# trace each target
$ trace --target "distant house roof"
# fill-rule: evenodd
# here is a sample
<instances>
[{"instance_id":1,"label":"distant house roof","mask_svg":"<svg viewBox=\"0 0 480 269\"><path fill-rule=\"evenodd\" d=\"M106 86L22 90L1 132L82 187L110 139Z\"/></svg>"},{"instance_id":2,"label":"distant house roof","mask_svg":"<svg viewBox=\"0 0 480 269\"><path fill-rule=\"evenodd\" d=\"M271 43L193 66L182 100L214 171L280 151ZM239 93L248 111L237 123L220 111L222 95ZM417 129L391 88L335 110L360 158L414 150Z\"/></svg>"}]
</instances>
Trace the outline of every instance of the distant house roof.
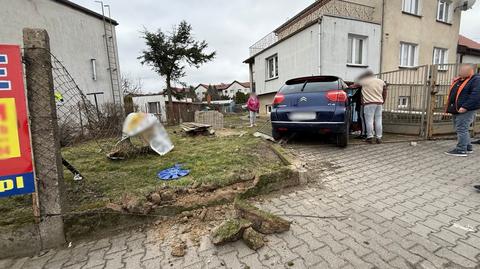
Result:
<instances>
[{"instance_id":1,"label":"distant house roof","mask_svg":"<svg viewBox=\"0 0 480 269\"><path fill-rule=\"evenodd\" d=\"M117 26L118 24L118 22L108 17L102 15L93 11L82 6L67 0L53 0L56 2L60 4L62 4L78 11L82 12L86 14L97 18L101 20L105 19L107 22L111 22L113 25Z\"/></svg>"},{"instance_id":2,"label":"distant house roof","mask_svg":"<svg viewBox=\"0 0 480 269\"><path fill-rule=\"evenodd\" d=\"M188 88L182 87L184 88L175 87L173 87L171 88L173 92L178 94L179 93L186 93L190 92L190 88L186 87ZM162 94L166 95L166 91L168 90L164 89L159 93Z\"/></svg>"},{"instance_id":3,"label":"distant house roof","mask_svg":"<svg viewBox=\"0 0 480 269\"><path fill-rule=\"evenodd\" d=\"M202 86L203 87L207 89L211 86L212 87L219 91L222 91L228 88L231 84L228 84L222 83L220 84L199 84L195 89L195 90L200 87Z\"/></svg>"},{"instance_id":4,"label":"distant house roof","mask_svg":"<svg viewBox=\"0 0 480 269\"><path fill-rule=\"evenodd\" d=\"M240 85L245 88L250 88L250 82L240 82L236 80L234 81L230 84L227 86L229 87L236 83L238 83Z\"/></svg>"},{"instance_id":5,"label":"distant house roof","mask_svg":"<svg viewBox=\"0 0 480 269\"><path fill-rule=\"evenodd\" d=\"M459 35L459 45L464 46L471 49L476 49L480 50L480 43L466 37L462 35Z\"/></svg>"},{"instance_id":6,"label":"distant house roof","mask_svg":"<svg viewBox=\"0 0 480 269\"><path fill-rule=\"evenodd\" d=\"M462 35L459 35L459 38L457 52L462 55L471 55L480 56L480 43L466 37Z\"/></svg>"}]
</instances>

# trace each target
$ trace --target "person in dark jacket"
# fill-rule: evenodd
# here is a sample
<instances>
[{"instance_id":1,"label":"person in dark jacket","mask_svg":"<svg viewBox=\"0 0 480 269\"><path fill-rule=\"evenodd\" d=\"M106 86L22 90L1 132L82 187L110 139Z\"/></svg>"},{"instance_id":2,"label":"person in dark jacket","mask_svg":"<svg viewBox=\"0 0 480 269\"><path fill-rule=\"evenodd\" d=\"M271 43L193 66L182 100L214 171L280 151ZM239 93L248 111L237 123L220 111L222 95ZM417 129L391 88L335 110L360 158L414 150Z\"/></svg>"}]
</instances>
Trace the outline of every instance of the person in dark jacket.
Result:
<instances>
[{"instance_id":1,"label":"person in dark jacket","mask_svg":"<svg viewBox=\"0 0 480 269\"><path fill-rule=\"evenodd\" d=\"M453 121L457 136L458 142L456 148L445 153L449 155L462 157L466 157L473 152L473 147L471 142L471 138L469 133L469 129L476 116L476 111L480 109L480 77L478 74L474 74L474 66L467 64L460 65L459 78L455 79L452 83L448 97L447 106L447 113L453 114Z\"/></svg>"}]
</instances>

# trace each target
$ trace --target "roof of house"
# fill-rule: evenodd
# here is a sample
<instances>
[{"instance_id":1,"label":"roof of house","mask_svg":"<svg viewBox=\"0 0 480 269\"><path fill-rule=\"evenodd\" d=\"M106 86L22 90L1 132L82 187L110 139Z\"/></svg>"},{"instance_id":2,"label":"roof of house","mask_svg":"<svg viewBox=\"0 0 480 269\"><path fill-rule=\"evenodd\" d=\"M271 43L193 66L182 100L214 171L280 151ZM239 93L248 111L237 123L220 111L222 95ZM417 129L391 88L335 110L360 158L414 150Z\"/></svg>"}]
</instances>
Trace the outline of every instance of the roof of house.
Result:
<instances>
[{"instance_id":1,"label":"roof of house","mask_svg":"<svg viewBox=\"0 0 480 269\"><path fill-rule=\"evenodd\" d=\"M283 29L292 23L296 22L296 21L300 20L315 10L314 8L320 6L322 6L326 4L332 0L315 0L315 2L310 5L288 20L280 26L273 31L276 33Z\"/></svg>"},{"instance_id":2,"label":"roof of house","mask_svg":"<svg viewBox=\"0 0 480 269\"><path fill-rule=\"evenodd\" d=\"M111 23L116 26L118 25L118 22L113 19L110 18L102 15L93 11L82 6L72 2L68 0L53 0L58 3L59 3L76 10L82 12L86 14L97 18L101 20L105 19L106 21Z\"/></svg>"},{"instance_id":3,"label":"roof of house","mask_svg":"<svg viewBox=\"0 0 480 269\"><path fill-rule=\"evenodd\" d=\"M464 46L468 48L473 49L480 50L480 43L466 37L462 35L459 35L459 40L458 44L461 46Z\"/></svg>"},{"instance_id":4,"label":"roof of house","mask_svg":"<svg viewBox=\"0 0 480 269\"><path fill-rule=\"evenodd\" d=\"M199 84L195 89L195 91L198 87L202 86L207 89L210 87L210 86L215 88L216 90L221 91L226 89L232 84L221 83L219 84Z\"/></svg>"},{"instance_id":5,"label":"roof of house","mask_svg":"<svg viewBox=\"0 0 480 269\"><path fill-rule=\"evenodd\" d=\"M236 83L238 83L240 85L245 88L250 88L250 82L240 82L236 80L234 81L230 84L227 86L229 87Z\"/></svg>"}]
</instances>

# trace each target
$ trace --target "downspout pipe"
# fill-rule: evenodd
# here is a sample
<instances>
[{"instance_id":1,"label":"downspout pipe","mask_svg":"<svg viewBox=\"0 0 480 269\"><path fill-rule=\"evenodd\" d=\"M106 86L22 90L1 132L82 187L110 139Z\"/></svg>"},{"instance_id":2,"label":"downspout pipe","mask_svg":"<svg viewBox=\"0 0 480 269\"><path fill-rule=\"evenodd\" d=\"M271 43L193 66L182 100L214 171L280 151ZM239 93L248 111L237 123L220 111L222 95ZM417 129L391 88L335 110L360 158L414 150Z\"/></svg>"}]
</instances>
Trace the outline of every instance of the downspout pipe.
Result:
<instances>
[{"instance_id":1,"label":"downspout pipe","mask_svg":"<svg viewBox=\"0 0 480 269\"><path fill-rule=\"evenodd\" d=\"M382 0L382 5L381 24L381 39L380 54L379 73L382 73L383 71L383 57L384 39L384 34L385 10L385 0Z\"/></svg>"},{"instance_id":2,"label":"downspout pipe","mask_svg":"<svg viewBox=\"0 0 480 269\"><path fill-rule=\"evenodd\" d=\"M321 43L322 37L322 30L321 23L322 21L320 17L318 20L318 32L319 30L318 37L318 62L318 75L321 75L322 73L322 41Z\"/></svg>"}]
</instances>

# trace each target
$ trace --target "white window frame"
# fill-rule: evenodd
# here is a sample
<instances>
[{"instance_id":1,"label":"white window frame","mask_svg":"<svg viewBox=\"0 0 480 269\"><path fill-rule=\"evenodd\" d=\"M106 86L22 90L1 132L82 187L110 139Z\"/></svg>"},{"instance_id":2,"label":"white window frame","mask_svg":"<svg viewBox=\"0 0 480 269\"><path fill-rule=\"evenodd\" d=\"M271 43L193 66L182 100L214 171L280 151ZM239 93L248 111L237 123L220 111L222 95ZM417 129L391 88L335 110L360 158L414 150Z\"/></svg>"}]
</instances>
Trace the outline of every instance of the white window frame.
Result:
<instances>
[{"instance_id":1,"label":"white window frame","mask_svg":"<svg viewBox=\"0 0 480 269\"><path fill-rule=\"evenodd\" d=\"M347 64L350 65L363 66L367 66L367 56L368 50L367 43L368 37L353 34L349 34L348 37L347 61ZM359 53L358 48L361 47L361 55L360 59L357 57ZM357 60L360 60L359 63Z\"/></svg>"},{"instance_id":2,"label":"white window frame","mask_svg":"<svg viewBox=\"0 0 480 269\"><path fill-rule=\"evenodd\" d=\"M418 44L406 42L400 42L400 54L399 52L400 58L400 67L410 68L414 68L418 66Z\"/></svg>"},{"instance_id":3,"label":"white window frame","mask_svg":"<svg viewBox=\"0 0 480 269\"><path fill-rule=\"evenodd\" d=\"M402 0L402 11L406 13L415 15L420 16L421 16L421 12L422 0Z\"/></svg>"},{"instance_id":4,"label":"white window frame","mask_svg":"<svg viewBox=\"0 0 480 269\"><path fill-rule=\"evenodd\" d=\"M279 75L278 68L278 53L267 58L266 59L266 74L267 80L275 79L278 78L278 73Z\"/></svg>"},{"instance_id":5,"label":"white window frame","mask_svg":"<svg viewBox=\"0 0 480 269\"><path fill-rule=\"evenodd\" d=\"M156 101L157 102L149 102L147 103L148 113L158 115L162 114L161 113L161 106L160 102ZM151 105L151 104L155 106L155 110L157 111L150 111Z\"/></svg>"},{"instance_id":6,"label":"white window frame","mask_svg":"<svg viewBox=\"0 0 480 269\"><path fill-rule=\"evenodd\" d=\"M433 52L433 57L432 62L434 65L438 65L438 69L441 70L447 70L449 66L445 65L448 63L448 49L444 48L434 47Z\"/></svg>"},{"instance_id":7,"label":"white window frame","mask_svg":"<svg viewBox=\"0 0 480 269\"><path fill-rule=\"evenodd\" d=\"M448 23L450 23L452 14L451 15L452 7L452 2L448 0L438 0L437 5L437 13L436 17L437 21Z\"/></svg>"},{"instance_id":8,"label":"white window frame","mask_svg":"<svg viewBox=\"0 0 480 269\"><path fill-rule=\"evenodd\" d=\"M410 103L410 96L399 96L398 99L398 108L402 109L407 108L409 107Z\"/></svg>"}]
</instances>

